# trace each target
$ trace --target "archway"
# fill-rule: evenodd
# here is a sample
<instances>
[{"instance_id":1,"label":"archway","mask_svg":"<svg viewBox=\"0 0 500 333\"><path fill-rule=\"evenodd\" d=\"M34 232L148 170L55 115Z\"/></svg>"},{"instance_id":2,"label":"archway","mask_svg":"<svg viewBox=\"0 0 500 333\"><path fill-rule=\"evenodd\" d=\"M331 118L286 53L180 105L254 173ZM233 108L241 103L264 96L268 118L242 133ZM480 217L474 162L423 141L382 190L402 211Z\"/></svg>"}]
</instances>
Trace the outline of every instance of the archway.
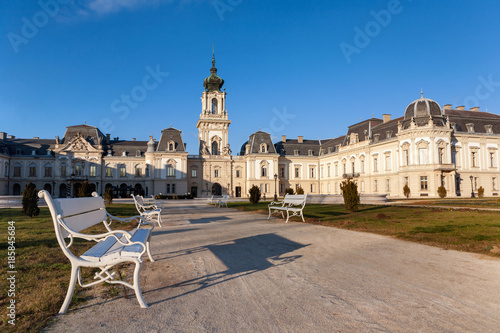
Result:
<instances>
[{"instance_id":1,"label":"archway","mask_svg":"<svg viewBox=\"0 0 500 333\"><path fill-rule=\"evenodd\" d=\"M212 195L217 196L221 196L222 194L222 188L220 184L218 183L214 183L212 187Z\"/></svg>"},{"instance_id":2,"label":"archway","mask_svg":"<svg viewBox=\"0 0 500 333\"><path fill-rule=\"evenodd\" d=\"M21 188L20 184L17 183L13 185L13 195L20 195L21 193Z\"/></svg>"},{"instance_id":3,"label":"archway","mask_svg":"<svg viewBox=\"0 0 500 333\"><path fill-rule=\"evenodd\" d=\"M80 183L75 183L73 186L73 197L78 197L78 193L80 188L81 188L82 184Z\"/></svg>"},{"instance_id":4,"label":"archway","mask_svg":"<svg viewBox=\"0 0 500 333\"><path fill-rule=\"evenodd\" d=\"M67 196L67 185L63 183L64 184L60 184L59 191L59 197L62 198L66 198Z\"/></svg>"},{"instance_id":5,"label":"archway","mask_svg":"<svg viewBox=\"0 0 500 333\"><path fill-rule=\"evenodd\" d=\"M49 194L53 195L52 192L52 186L50 184L46 183L44 186L44 190L46 190Z\"/></svg>"}]
</instances>

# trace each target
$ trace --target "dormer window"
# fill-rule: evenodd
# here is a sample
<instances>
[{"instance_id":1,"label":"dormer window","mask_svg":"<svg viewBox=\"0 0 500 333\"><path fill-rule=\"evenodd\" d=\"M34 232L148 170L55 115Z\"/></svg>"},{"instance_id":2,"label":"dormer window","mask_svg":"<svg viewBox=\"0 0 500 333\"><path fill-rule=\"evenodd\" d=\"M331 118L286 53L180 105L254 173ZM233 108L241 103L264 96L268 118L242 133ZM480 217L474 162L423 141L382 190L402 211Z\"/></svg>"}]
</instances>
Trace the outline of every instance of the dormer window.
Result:
<instances>
[{"instance_id":1,"label":"dormer window","mask_svg":"<svg viewBox=\"0 0 500 333\"><path fill-rule=\"evenodd\" d=\"M313 150L308 150L308 156L313 156Z\"/></svg>"},{"instance_id":2,"label":"dormer window","mask_svg":"<svg viewBox=\"0 0 500 333\"><path fill-rule=\"evenodd\" d=\"M493 134L493 125L489 124L484 126L485 128L486 133L491 134Z\"/></svg>"},{"instance_id":3,"label":"dormer window","mask_svg":"<svg viewBox=\"0 0 500 333\"><path fill-rule=\"evenodd\" d=\"M332 147L328 147L328 152L329 154L332 153Z\"/></svg>"},{"instance_id":4,"label":"dormer window","mask_svg":"<svg viewBox=\"0 0 500 333\"><path fill-rule=\"evenodd\" d=\"M260 145L260 153L267 153L267 144L263 143Z\"/></svg>"},{"instance_id":5,"label":"dormer window","mask_svg":"<svg viewBox=\"0 0 500 333\"><path fill-rule=\"evenodd\" d=\"M468 123L466 124L467 130L470 133L474 133L474 124L472 123Z\"/></svg>"},{"instance_id":6,"label":"dormer window","mask_svg":"<svg viewBox=\"0 0 500 333\"><path fill-rule=\"evenodd\" d=\"M294 156L298 156L299 154L299 150L295 149L294 152Z\"/></svg>"},{"instance_id":7,"label":"dormer window","mask_svg":"<svg viewBox=\"0 0 500 333\"><path fill-rule=\"evenodd\" d=\"M140 157L141 155L141 151L140 150L136 150L136 157Z\"/></svg>"},{"instance_id":8,"label":"dormer window","mask_svg":"<svg viewBox=\"0 0 500 333\"><path fill-rule=\"evenodd\" d=\"M122 157L126 157L127 156L127 152L125 151L122 152Z\"/></svg>"},{"instance_id":9,"label":"dormer window","mask_svg":"<svg viewBox=\"0 0 500 333\"><path fill-rule=\"evenodd\" d=\"M386 131L386 138L389 139L392 137L393 131Z\"/></svg>"},{"instance_id":10,"label":"dormer window","mask_svg":"<svg viewBox=\"0 0 500 333\"><path fill-rule=\"evenodd\" d=\"M37 153L35 149L32 150L32 155L37 155Z\"/></svg>"},{"instance_id":11,"label":"dormer window","mask_svg":"<svg viewBox=\"0 0 500 333\"><path fill-rule=\"evenodd\" d=\"M377 142L378 142L380 137L380 134L374 134L374 140L372 141Z\"/></svg>"}]
</instances>

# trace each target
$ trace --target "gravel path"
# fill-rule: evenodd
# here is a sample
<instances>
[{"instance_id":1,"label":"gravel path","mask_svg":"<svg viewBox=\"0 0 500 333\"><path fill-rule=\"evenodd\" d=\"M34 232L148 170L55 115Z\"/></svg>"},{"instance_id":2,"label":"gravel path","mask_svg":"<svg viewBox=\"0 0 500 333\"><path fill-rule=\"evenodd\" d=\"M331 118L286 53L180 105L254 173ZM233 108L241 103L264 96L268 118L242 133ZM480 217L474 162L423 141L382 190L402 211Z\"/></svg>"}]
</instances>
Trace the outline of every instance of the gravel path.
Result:
<instances>
[{"instance_id":1,"label":"gravel path","mask_svg":"<svg viewBox=\"0 0 500 333\"><path fill-rule=\"evenodd\" d=\"M157 262L145 262L140 276L144 297L150 308L141 310L131 290L128 300L122 297L106 300L97 296L86 304L56 318L49 330L56 332L332 332L500 332L500 261L474 254L440 249L375 235L295 222L286 224L280 219L267 220L264 215L208 206L197 199L167 203L164 227L155 229L152 239L152 252Z\"/></svg>"}]
</instances>

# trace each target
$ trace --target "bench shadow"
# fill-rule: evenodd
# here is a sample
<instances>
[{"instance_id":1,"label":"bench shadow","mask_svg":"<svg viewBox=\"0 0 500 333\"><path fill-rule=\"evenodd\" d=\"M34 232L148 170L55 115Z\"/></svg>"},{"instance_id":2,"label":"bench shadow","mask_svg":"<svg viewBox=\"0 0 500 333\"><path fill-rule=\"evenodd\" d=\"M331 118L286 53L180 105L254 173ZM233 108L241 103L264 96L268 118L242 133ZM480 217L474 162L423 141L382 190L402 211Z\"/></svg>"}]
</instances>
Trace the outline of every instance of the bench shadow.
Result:
<instances>
[{"instance_id":1,"label":"bench shadow","mask_svg":"<svg viewBox=\"0 0 500 333\"><path fill-rule=\"evenodd\" d=\"M158 230L159 231L154 230L151 234L152 236L155 235L173 234L185 232L196 230L199 230L196 228L191 228L189 229L179 229L161 230L162 231Z\"/></svg>"},{"instance_id":2,"label":"bench shadow","mask_svg":"<svg viewBox=\"0 0 500 333\"><path fill-rule=\"evenodd\" d=\"M192 224L204 224L208 223L222 221L229 220L231 219L225 216L217 216L215 217L204 218L194 219L189 219L189 222Z\"/></svg>"},{"instance_id":3,"label":"bench shadow","mask_svg":"<svg viewBox=\"0 0 500 333\"><path fill-rule=\"evenodd\" d=\"M150 305L164 302L169 300L178 298L222 283L274 267L290 263L302 257L301 255L287 255L292 252L307 246L287 239L278 235L270 233L242 238L227 242L198 247L170 254L169 258L209 251L219 259L227 269L221 271L212 273L196 278L144 292L144 294L147 294L167 289L182 288L183 292L177 295L151 303Z\"/></svg>"}]
</instances>

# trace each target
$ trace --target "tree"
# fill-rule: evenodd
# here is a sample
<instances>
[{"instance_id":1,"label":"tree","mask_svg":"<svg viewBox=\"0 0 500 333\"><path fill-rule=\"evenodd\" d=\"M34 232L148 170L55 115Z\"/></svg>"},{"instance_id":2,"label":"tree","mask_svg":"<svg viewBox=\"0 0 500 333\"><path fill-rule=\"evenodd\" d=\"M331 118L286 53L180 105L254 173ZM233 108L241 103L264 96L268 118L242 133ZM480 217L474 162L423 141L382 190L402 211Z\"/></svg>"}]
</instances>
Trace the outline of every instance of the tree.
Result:
<instances>
[{"instance_id":1,"label":"tree","mask_svg":"<svg viewBox=\"0 0 500 333\"><path fill-rule=\"evenodd\" d=\"M104 196L104 200L105 200L107 204L112 204L113 197L112 190L111 188L107 188L105 191Z\"/></svg>"},{"instance_id":2,"label":"tree","mask_svg":"<svg viewBox=\"0 0 500 333\"><path fill-rule=\"evenodd\" d=\"M440 198L445 198L447 194L447 191L444 186L440 186L439 188L438 186L438 194Z\"/></svg>"},{"instance_id":3,"label":"tree","mask_svg":"<svg viewBox=\"0 0 500 333\"><path fill-rule=\"evenodd\" d=\"M22 203L23 209L23 213L28 216L31 217L39 216L40 210L38 206L38 199L39 201L36 185L31 182L29 184L25 186L25 190L23 193Z\"/></svg>"},{"instance_id":4,"label":"tree","mask_svg":"<svg viewBox=\"0 0 500 333\"><path fill-rule=\"evenodd\" d=\"M403 189L404 194L407 199L409 198L411 192L409 186L406 184Z\"/></svg>"},{"instance_id":5,"label":"tree","mask_svg":"<svg viewBox=\"0 0 500 333\"><path fill-rule=\"evenodd\" d=\"M253 185L249 191L250 197L249 199L251 203L255 204L258 203L261 197L261 193L259 187L255 185Z\"/></svg>"},{"instance_id":6,"label":"tree","mask_svg":"<svg viewBox=\"0 0 500 333\"><path fill-rule=\"evenodd\" d=\"M343 181L340 185L344 201L344 203L345 209L353 212L357 211L360 200L359 194L357 188L357 184L348 178L347 180Z\"/></svg>"},{"instance_id":7,"label":"tree","mask_svg":"<svg viewBox=\"0 0 500 333\"><path fill-rule=\"evenodd\" d=\"M289 194L293 195L294 194L294 190L291 188L286 188L285 190L285 194Z\"/></svg>"},{"instance_id":8,"label":"tree","mask_svg":"<svg viewBox=\"0 0 500 333\"><path fill-rule=\"evenodd\" d=\"M478 196L479 198L483 198L484 196L484 189L482 186L478 188Z\"/></svg>"},{"instance_id":9,"label":"tree","mask_svg":"<svg viewBox=\"0 0 500 333\"><path fill-rule=\"evenodd\" d=\"M92 195L92 188L88 182L88 181L85 180L82 184L80 188L78 190L77 196L80 197L91 197Z\"/></svg>"},{"instance_id":10,"label":"tree","mask_svg":"<svg viewBox=\"0 0 500 333\"><path fill-rule=\"evenodd\" d=\"M299 186L297 189L296 194L304 194L304 190L302 189L303 188Z\"/></svg>"}]
</instances>

